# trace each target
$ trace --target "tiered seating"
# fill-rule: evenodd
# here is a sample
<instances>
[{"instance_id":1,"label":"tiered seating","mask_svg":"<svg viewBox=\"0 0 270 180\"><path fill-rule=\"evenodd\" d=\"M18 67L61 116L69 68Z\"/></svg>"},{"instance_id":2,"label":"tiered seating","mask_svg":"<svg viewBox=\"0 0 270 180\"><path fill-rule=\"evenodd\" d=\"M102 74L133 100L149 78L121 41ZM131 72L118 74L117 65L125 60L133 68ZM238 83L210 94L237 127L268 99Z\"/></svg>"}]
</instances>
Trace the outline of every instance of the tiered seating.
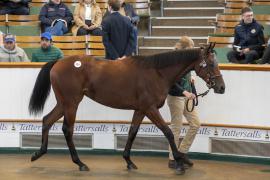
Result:
<instances>
[{"instance_id":1,"label":"tiered seating","mask_svg":"<svg viewBox=\"0 0 270 180\"><path fill-rule=\"evenodd\" d=\"M149 17L150 15L150 0L126 0L125 2L132 4L135 10L138 14L139 16L144 17ZM31 4L30 5L30 14L39 14L41 8L44 4L48 2L48 0L32 0ZM63 2L70 8L71 12L74 12L75 7L79 0L62 0L62 2ZM108 0L96 0L96 3L98 3L100 8L103 13L104 14L108 7L108 3L107 5Z\"/></svg>"},{"instance_id":2,"label":"tiered seating","mask_svg":"<svg viewBox=\"0 0 270 180\"><path fill-rule=\"evenodd\" d=\"M252 4L255 5L270 5L270 0L252 0Z\"/></svg>"},{"instance_id":3,"label":"tiered seating","mask_svg":"<svg viewBox=\"0 0 270 180\"><path fill-rule=\"evenodd\" d=\"M102 37L100 36L53 36L53 39L54 45L62 50L64 54L64 56L79 55L90 55L103 57L105 56L104 47L102 41ZM40 37L38 36L16 36L16 41L18 46L24 49L30 59L31 59L33 51L40 47Z\"/></svg>"},{"instance_id":4,"label":"tiered seating","mask_svg":"<svg viewBox=\"0 0 270 180\"><path fill-rule=\"evenodd\" d=\"M5 14L7 15L1 15L0 18L0 30L4 33L10 33L18 35L23 35L36 36L40 35L40 23L37 15L11 15Z\"/></svg>"},{"instance_id":5,"label":"tiered seating","mask_svg":"<svg viewBox=\"0 0 270 180\"><path fill-rule=\"evenodd\" d=\"M215 33L223 33L233 35L235 26L239 23L241 19L241 15L229 14L217 14L216 18L216 22L211 22L216 25L216 28ZM254 18L263 25L264 25L265 29L269 29L268 25L267 24L270 20L270 15L257 14L253 16L255 17ZM269 35L269 32L265 30L266 37L267 36Z\"/></svg>"},{"instance_id":6,"label":"tiered seating","mask_svg":"<svg viewBox=\"0 0 270 180\"><path fill-rule=\"evenodd\" d=\"M242 8L250 6L251 2L250 0L226 0L225 3L225 8L224 12L227 13L240 13Z\"/></svg>"},{"instance_id":7,"label":"tiered seating","mask_svg":"<svg viewBox=\"0 0 270 180\"><path fill-rule=\"evenodd\" d=\"M102 41L102 37L100 36L55 36L53 37L54 45L62 50L65 56L76 55L85 55L102 56L104 57L105 56L104 47Z\"/></svg>"}]
</instances>

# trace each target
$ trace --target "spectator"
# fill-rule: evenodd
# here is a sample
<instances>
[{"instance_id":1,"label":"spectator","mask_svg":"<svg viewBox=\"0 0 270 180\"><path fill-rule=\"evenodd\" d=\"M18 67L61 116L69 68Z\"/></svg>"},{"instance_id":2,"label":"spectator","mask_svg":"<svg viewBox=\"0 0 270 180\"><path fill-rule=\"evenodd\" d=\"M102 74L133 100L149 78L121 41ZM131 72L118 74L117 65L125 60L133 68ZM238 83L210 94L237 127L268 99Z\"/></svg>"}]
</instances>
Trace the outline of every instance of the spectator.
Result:
<instances>
[{"instance_id":1,"label":"spectator","mask_svg":"<svg viewBox=\"0 0 270 180\"><path fill-rule=\"evenodd\" d=\"M229 51L227 55L228 60L233 63L254 63L255 60L260 58L261 57L263 53L263 49L264 49L262 45L265 43L264 38L263 30L263 26L258 23L257 23L255 19L253 19L253 13L251 8L247 7L246 7L242 9L242 20L239 25L238 24L235 28L235 33L234 37L233 50Z\"/></svg>"},{"instance_id":2,"label":"spectator","mask_svg":"<svg viewBox=\"0 0 270 180\"><path fill-rule=\"evenodd\" d=\"M0 15L8 14L21 15L29 15L30 10L29 9L29 2L31 2L31 0L4 0L0 2Z\"/></svg>"},{"instance_id":3,"label":"spectator","mask_svg":"<svg viewBox=\"0 0 270 180\"><path fill-rule=\"evenodd\" d=\"M74 17L75 24L72 28L72 31L73 35L84 35L89 34L101 36L102 34L101 25L102 17L102 13L99 6L95 1L96 0L80 0L76 7L75 6Z\"/></svg>"},{"instance_id":4,"label":"spectator","mask_svg":"<svg viewBox=\"0 0 270 180\"><path fill-rule=\"evenodd\" d=\"M16 47L16 43L14 35L10 34L7 34L3 36L3 45L0 46L0 61L3 62L25 62L29 61L27 55L23 49L17 46Z\"/></svg>"},{"instance_id":5,"label":"spectator","mask_svg":"<svg viewBox=\"0 0 270 180\"><path fill-rule=\"evenodd\" d=\"M136 53L137 49L137 41L138 31L137 26L139 22L140 18L139 17L135 11L132 5L128 3L125 2L125 0L120 0L120 9L119 11L121 15L126 16L129 18L133 26L133 30L135 39L134 49L133 52ZM104 18L110 14L110 12L111 11L107 10L104 16Z\"/></svg>"},{"instance_id":6,"label":"spectator","mask_svg":"<svg viewBox=\"0 0 270 180\"><path fill-rule=\"evenodd\" d=\"M60 59L63 58L63 54L61 50L58 48L52 45L52 37L50 33L49 32L45 32L41 34L41 48L37 50L37 51L32 54L32 62L47 62Z\"/></svg>"},{"instance_id":7,"label":"spectator","mask_svg":"<svg viewBox=\"0 0 270 180\"><path fill-rule=\"evenodd\" d=\"M72 24L73 16L71 12L67 6L59 0L50 0L50 2L44 5L41 9L40 13L39 18L41 22L42 27L46 32L50 32L53 35L60 36L68 32L69 29Z\"/></svg>"},{"instance_id":8,"label":"spectator","mask_svg":"<svg viewBox=\"0 0 270 180\"><path fill-rule=\"evenodd\" d=\"M108 2L109 8L111 13L103 19L102 23L103 37L103 43L105 47L106 57L107 59L111 59L113 60L118 59L122 59L128 56L132 55L134 45L135 41L133 30L133 27L128 17L123 16L119 13L120 7L120 1L118 0L109 0Z\"/></svg>"},{"instance_id":9,"label":"spectator","mask_svg":"<svg viewBox=\"0 0 270 180\"><path fill-rule=\"evenodd\" d=\"M187 111L186 107L186 103L188 99L194 99L195 95L192 92L191 83L194 83L194 79L191 76L190 72L180 79L170 88L169 93L167 99L167 103L169 107L171 115L171 128L174 135L175 144L180 152L184 153L183 162L186 165L190 167L193 166L193 162L189 160L187 154L194 140L198 130L200 126L200 123L196 109L191 112ZM175 49L186 49L194 47L194 43L192 39L184 35L180 40L180 42L176 44ZM179 143L180 132L182 125L183 117L184 115L189 124L189 128L186 134L181 143ZM176 163L173 156L171 149L169 147L169 162L168 164L169 168L175 168Z\"/></svg>"}]
</instances>

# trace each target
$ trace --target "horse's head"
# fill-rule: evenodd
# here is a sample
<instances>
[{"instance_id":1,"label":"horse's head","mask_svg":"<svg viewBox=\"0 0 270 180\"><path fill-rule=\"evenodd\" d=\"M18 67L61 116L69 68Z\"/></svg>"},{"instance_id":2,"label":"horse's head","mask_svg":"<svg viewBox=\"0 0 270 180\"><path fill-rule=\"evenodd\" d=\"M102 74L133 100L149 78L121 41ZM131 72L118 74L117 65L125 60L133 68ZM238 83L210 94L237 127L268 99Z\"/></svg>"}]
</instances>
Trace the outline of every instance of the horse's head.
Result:
<instances>
[{"instance_id":1,"label":"horse's head","mask_svg":"<svg viewBox=\"0 0 270 180\"><path fill-rule=\"evenodd\" d=\"M223 94L225 91L225 84L219 69L215 54L213 50L215 44L211 44L205 48L202 49L202 59L198 61L195 65L195 70L196 74L202 78L207 84L207 85L209 88L213 88L215 93L218 93Z\"/></svg>"}]
</instances>

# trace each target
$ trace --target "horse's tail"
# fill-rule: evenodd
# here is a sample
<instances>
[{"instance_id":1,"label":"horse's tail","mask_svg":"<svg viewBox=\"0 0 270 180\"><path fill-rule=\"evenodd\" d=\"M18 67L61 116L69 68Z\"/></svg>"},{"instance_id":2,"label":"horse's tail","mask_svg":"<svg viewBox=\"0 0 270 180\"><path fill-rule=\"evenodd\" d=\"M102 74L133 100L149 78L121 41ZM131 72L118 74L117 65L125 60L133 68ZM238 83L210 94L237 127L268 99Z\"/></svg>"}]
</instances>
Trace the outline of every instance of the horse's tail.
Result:
<instances>
[{"instance_id":1,"label":"horse's tail","mask_svg":"<svg viewBox=\"0 0 270 180\"><path fill-rule=\"evenodd\" d=\"M33 89L29 104L28 109L29 109L29 113L32 114L37 115L43 111L44 105L48 96L50 93L51 85L50 76L50 72L52 68L57 61L50 61L43 66L39 73L35 83L34 89Z\"/></svg>"}]
</instances>

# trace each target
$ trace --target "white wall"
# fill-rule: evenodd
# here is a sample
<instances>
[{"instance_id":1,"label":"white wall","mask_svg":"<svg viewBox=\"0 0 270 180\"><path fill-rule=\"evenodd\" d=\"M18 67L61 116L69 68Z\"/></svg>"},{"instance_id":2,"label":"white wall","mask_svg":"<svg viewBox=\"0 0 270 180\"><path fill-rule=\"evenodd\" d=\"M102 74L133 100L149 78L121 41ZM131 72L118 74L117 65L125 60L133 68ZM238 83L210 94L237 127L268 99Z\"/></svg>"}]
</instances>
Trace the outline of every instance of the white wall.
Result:
<instances>
[{"instance_id":1,"label":"white wall","mask_svg":"<svg viewBox=\"0 0 270 180\"><path fill-rule=\"evenodd\" d=\"M216 94L215 95L212 89L207 96L199 99L199 105L198 109L201 121L205 123L250 125L269 126L270 110L269 112L270 90L270 72L250 71L229 71L227 70L222 72L226 85L226 91L224 95ZM31 94L39 68L1 68L0 73L0 82L1 86L0 95L0 119L41 119L41 117L31 117L28 113L28 108L29 98ZM94 102L85 97L79 107L77 115L77 119L82 120L106 120L110 121L115 120L131 121L133 111L125 110L120 110L109 108ZM52 92L45 106L44 114L48 113L55 104L55 99ZM207 88L204 82L198 77L196 84L198 93L205 91ZM166 121L170 121L170 117L167 105L165 105L161 110L163 116Z\"/></svg>"}]
</instances>

